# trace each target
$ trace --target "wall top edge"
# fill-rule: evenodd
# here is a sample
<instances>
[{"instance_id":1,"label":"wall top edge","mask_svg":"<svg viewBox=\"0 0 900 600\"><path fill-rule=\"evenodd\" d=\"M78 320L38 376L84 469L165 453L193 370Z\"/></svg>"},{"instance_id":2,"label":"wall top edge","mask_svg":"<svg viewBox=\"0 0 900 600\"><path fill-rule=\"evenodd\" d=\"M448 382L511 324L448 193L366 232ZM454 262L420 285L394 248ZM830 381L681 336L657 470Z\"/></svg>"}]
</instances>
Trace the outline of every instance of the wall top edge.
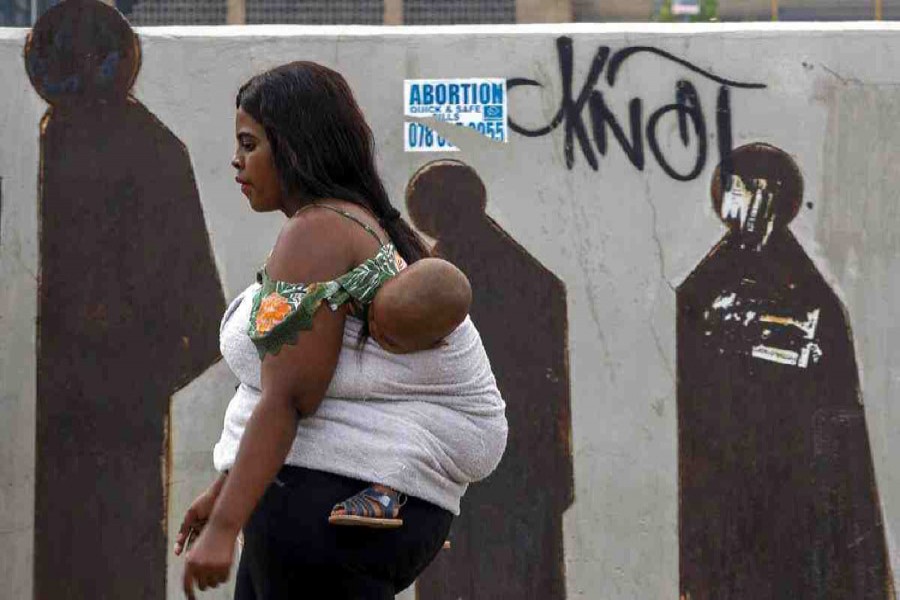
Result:
<instances>
[{"instance_id":1,"label":"wall top edge","mask_svg":"<svg viewBox=\"0 0 900 600\"><path fill-rule=\"evenodd\" d=\"M24 40L30 30L29 28L22 28L18 27L14 28L10 27L0 27L0 41L7 40Z\"/></svg>"},{"instance_id":2,"label":"wall top edge","mask_svg":"<svg viewBox=\"0 0 900 600\"><path fill-rule=\"evenodd\" d=\"M274 25L170 26L134 27L143 38L265 38L290 37L402 37L480 35L505 35L514 36L552 34L627 34L636 33L680 35L713 35L725 33L772 34L792 33L881 32L889 33L900 32L900 22L872 21L842 22L737 22L713 23L573 23L494 25L387 26L369 25ZM24 40L29 28L0 28L0 40Z\"/></svg>"},{"instance_id":3,"label":"wall top edge","mask_svg":"<svg viewBox=\"0 0 900 600\"><path fill-rule=\"evenodd\" d=\"M744 32L752 33L769 32L777 33L792 32L841 32L845 31L886 32L900 31L900 22L872 21L850 22L731 22L723 23L552 23L548 24L401 26L360 25L267 25L135 27L137 31L146 37L273 37L306 36L411 37L431 35L513 35L577 33L589 34L654 33L681 34L710 34Z\"/></svg>"}]
</instances>

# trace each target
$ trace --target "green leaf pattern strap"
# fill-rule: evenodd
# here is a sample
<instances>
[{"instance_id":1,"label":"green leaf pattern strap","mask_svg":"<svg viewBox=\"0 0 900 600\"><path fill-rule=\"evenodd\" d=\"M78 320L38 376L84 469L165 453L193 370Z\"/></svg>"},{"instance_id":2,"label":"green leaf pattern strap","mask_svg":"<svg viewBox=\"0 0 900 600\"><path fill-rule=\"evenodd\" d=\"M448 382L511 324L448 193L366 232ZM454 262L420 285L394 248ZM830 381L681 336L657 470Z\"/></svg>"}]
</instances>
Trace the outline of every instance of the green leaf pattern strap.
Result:
<instances>
[{"instance_id":1,"label":"green leaf pattern strap","mask_svg":"<svg viewBox=\"0 0 900 600\"><path fill-rule=\"evenodd\" d=\"M381 285L398 273L401 267L395 258L396 252L392 243L382 245L376 255L333 281L308 284L283 282L271 279L264 266L257 275L260 286L253 299L248 334L255 344L261 360L267 352L276 355L284 344L296 344L300 331L312 329L313 316L324 301L334 311L344 304L354 302L364 308L368 307Z\"/></svg>"}]
</instances>

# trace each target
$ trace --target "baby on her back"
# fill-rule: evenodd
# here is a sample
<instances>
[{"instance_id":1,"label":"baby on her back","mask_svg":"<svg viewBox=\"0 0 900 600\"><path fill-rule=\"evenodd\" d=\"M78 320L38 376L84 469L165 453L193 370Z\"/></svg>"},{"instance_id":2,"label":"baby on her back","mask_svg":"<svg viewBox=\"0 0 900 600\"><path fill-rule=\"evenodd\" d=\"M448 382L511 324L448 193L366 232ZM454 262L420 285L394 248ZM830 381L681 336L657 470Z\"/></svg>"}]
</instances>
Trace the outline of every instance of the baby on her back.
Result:
<instances>
[{"instance_id":1,"label":"baby on her back","mask_svg":"<svg viewBox=\"0 0 900 600\"><path fill-rule=\"evenodd\" d=\"M424 258L406 267L395 276L384 283L368 307L368 324L370 335L384 350L396 354L403 354L427 350L436 347L465 320L471 303L472 293L467 277L451 263L437 258ZM403 522L399 515L400 509L405 502L405 496L384 485L374 483L354 496L336 505L329 518L329 522L336 525L350 525L383 528L400 527Z\"/></svg>"}]
</instances>

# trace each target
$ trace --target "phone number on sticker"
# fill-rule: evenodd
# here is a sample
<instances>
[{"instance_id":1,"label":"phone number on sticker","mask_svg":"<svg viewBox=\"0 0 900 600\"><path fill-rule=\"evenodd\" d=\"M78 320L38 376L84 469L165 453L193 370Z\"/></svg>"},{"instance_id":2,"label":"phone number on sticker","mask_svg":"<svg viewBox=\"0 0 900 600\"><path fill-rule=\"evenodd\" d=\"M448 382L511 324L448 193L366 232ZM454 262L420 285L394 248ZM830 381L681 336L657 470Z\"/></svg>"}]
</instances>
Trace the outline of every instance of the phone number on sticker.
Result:
<instances>
[{"instance_id":1,"label":"phone number on sticker","mask_svg":"<svg viewBox=\"0 0 900 600\"><path fill-rule=\"evenodd\" d=\"M451 144L444 138L436 133L431 129L419 123L408 123L408 140L410 148L429 147L451 147ZM505 124L501 122L481 122L477 123L461 124L457 126L465 126L476 130L481 134L486 136L496 141L504 142L506 139Z\"/></svg>"}]
</instances>

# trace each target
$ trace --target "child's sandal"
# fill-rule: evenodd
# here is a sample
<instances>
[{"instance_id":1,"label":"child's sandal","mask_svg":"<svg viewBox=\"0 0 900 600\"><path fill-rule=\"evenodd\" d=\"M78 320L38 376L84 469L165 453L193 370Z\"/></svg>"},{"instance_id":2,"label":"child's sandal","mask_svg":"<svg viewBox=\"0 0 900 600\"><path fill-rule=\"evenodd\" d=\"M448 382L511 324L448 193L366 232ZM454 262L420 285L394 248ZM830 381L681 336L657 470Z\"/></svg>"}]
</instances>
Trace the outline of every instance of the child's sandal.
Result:
<instances>
[{"instance_id":1,"label":"child's sandal","mask_svg":"<svg viewBox=\"0 0 900 600\"><path fill-rule=\"evenodd\" d=\"M407 501L405 494L397 493L391 494L379 491L370 486L348 499L334 506L332 511L343 509L346 513L339 515L331 514L328 522L335 525L352 526L362 526L376 528L396 528L402 526L403 520L397 517L400 509Z\"/></svg>"}]
</instances>

